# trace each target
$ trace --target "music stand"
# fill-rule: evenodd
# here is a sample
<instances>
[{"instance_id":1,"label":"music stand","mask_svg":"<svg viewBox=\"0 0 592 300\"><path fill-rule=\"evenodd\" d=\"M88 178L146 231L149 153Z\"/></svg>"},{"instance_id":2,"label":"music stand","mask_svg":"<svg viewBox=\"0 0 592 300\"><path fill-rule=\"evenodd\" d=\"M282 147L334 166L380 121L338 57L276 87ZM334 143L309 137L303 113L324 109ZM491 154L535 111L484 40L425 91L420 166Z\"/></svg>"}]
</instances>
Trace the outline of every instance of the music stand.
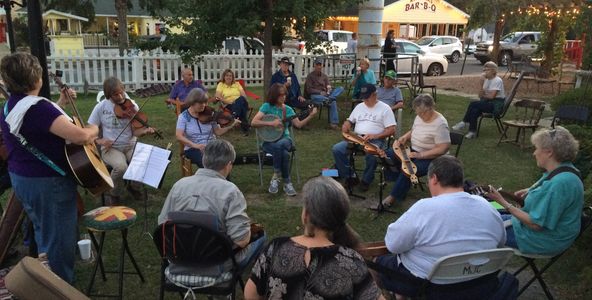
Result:
<instances>
[{"instance_id":1,"label":"music stand","mask_svg":"<svg viewBox=\"0 0 592 300\"><path fill-rule=\"evenodd\" d=\"M387 212L392 214L396 214L397 212L391 210L385 207L382 202L383 198L383 192L384 188L386 185L386 179L384 175L385 170L385 166L383 162L378 162L381 164L380 175L379 192L378 203L376 207L368 207L369 210L377 211L373 219L376 219L383 212Z\"/></svg>"},{"instance_id":2,"label":"music stand","mask_svg":"<svg viewBox=\"0 0 592 300\"><path fill-rule=\"evenodd\" d=\"M356 145L352 143L348 143L347 147L347 151L349 151L348 156L349 154L349 171L350 177L346 178L345 179L345 185L349 196L351 197L355 197L363 200L367 198L366 197L361 195L355 194L353 191L353 186L355 185L355 181L357 178L357 176L355 172L355 160L354 158L356 150Z\"/></svg>"}]
</instances>

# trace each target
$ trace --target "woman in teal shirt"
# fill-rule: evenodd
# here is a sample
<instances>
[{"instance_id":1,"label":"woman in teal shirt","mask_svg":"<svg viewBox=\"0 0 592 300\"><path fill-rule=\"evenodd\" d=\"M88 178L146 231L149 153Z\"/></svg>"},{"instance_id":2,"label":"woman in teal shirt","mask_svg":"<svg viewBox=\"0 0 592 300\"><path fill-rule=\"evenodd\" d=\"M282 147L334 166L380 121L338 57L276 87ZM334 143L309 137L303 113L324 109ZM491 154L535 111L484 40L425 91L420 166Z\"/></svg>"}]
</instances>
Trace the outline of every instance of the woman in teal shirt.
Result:
<instances>
[{"instance_id":1,"label":"woman in teal shirt","mask_svg":"<svg viewBox=\"0 0 592 300\"><path fill-rule=\"evenodd\" d=\"M538 167L544 169L545 173L532 187L518 191L515 195L525 200L522 208L513 206L495 190L487 196L494 200L504 207L509 213L505 219L511 219L513 225L507 228L507 238L506 245L518 249L524 253L550 255L558 254L568 248L579 234L583 201L583 185L579 176L579 172L571 162L576 158L579 145L569 131L562 127L558 126L554 129L543 129L534 133L531 138L531 142L535 146L534 155Z\"/></svg>"},{"instance_id":2,"label":"woman in teal shirt","mask_svg":"<svg viewBox=\"0 0 592 300\"><path fill-rule=\"evenodd\" d=\"M296 117L294 110L289 106L285 104L287 91L284 85L277 82L271 86L266 100L252 120L251 125L256 128L266 126L279 127L284 129L283 136L278 140L274 142L264 142L262 145L263 151L272 155L273 160L274 174L271 180L268 191L274 194L278 192L280 179L284 181L283 189L289 197L297 194L291 182L290 175L290 156L289 151L293 148L293 144L288 127L292 125L298 128L305 126L318 111L315 106L308 116L302 120ZM274 115L278 117L272 121L263 121L262 118L266 115Z\"/></svg>"},{"instance_id":3,"label":"woman in teal shirt","mask_svg":"<svg viewBox=\"0 0 592 300\"><path fill-rule=\"evenodd\" d=\"M371 84L376 85L377 82L373 70L369 69L370 65L370 62L368 58L362 58L360 61L360 66L356 70L353 76L352 81L352 86L354 86L353 91L353 99L359 99L360 95L360 90L363 85L367 84Z\"/></svg>"}]
</instances>

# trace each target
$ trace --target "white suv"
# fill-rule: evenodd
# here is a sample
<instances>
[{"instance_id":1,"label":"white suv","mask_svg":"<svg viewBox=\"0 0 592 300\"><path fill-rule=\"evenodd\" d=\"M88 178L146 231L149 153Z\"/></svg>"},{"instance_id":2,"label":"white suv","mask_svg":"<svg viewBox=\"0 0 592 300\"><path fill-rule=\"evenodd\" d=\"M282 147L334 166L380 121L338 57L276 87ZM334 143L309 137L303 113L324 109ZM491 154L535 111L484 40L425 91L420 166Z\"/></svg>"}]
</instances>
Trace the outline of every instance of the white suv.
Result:
<instances>
[{"instance_id":1,"label":"white suv","mask_svg":"<svg viewBox=\"0 0 592 300\"><path fill-rule=\"evenodd\" d=\"M463 51L462 44L460 40L456 37L452 36L424 36L415 42L425 51L434 53L441 54L447 57L450 61L454 63L458 62L460 58Z\"/></svg>"}]
</instances>

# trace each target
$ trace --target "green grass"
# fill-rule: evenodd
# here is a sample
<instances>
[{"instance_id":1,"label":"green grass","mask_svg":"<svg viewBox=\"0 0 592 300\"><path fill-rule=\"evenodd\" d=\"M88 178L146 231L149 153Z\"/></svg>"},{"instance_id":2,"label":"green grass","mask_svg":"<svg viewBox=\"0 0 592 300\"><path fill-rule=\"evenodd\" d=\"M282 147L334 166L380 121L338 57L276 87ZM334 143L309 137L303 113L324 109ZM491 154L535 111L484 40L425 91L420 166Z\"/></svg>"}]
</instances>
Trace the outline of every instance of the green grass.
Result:
<instances>
[{"instance_id":1,"label":"green grass","mask_svg":"<svg viewBox=\"0 0 592 300\"><path fill-rule=\"evenodd\" d=\"M149 187L148 215L144 216L143 203L126 198L126 204L138 212L138 223L130 229L129 239L132 250L147 281L142 285L136 275L126 275L124 295L130 299L153 299L158 296L160 263L157 252L150 238L143 233L143 224L147 219L149 233L155 228L158 214L170 188L180 178L179 147L174 137L176 117L173 111L166 108L163 95L149 98L143 109L148 116L151 125L163 131L165 139L160 141L150 137L141 138L142 142L164 147L171 141L174 154L162 188L157 190ZM499 135L492 120L484 120L479 139L465 140L459 155L464 165L466 178L480 183L501 186L507 190L514 190L531 185L540 175L530 150L521 150L516 146L508 144L496 145ZM232 172L232 180L243 192L247 198L249 216L264 225L270 238L285 235L295 235L301 233L300 218L301 202L299 198L287 198L281 193L272 196L266 192L271 172L270 167L264 168L264 185L260 186L257 165L236 165ZM327 129L327 112L323 110L320 121L316 117L305 130L296 130L295 135L301 183L296 185L298 192L307 179L318 175L322 167L330 167L333 163L331 146L342 139L340 133ZM366 193L367 201L352 199L352 211L349 222L365 241L383 240L387 225L396 219L398 215L384 214L373 220L374 213L364 207L378 200L377 178L370 191ZM451 125L459 121L464 113L469 99L454 96L438 95L437 110L443 114ZM257 153L254 133L247 137L241 136L238 130L233 130L223 137L234 144L238 153ZM109 232L104 255L108 269L115 269L119 250L118 235ZM92 269L90 264L78 263L76 267L76 287L82 290L86 289ZM77 101L78 109L86 121L95 104L94 95L82 96ZM98 277L94 289L102 293L115 291L116 276L112 274L104 284ZM429 195L427 191L412 189L404 206L398 208L399 214L416 200ZM100 200L83 192L87 211L100 205ZM551 277L550 285L564 288L569 284L568 277ZM415 115L408 110L403 115L403 132L408 131ZM349 115L350 104L341 98L339 118L344 119ZM249 101L256 110L262 101ZM580 270L583 266L572 263L568 265ZM253 92L262 95L262 89L252 88ZM176 299L178 295L170 294L167 298ZM385 196L393 185L388 184ZM574 289L580 296L583 289ZM138 98L139 105L145 100ZM563 261L570 259L567 254ZM125 266L131 267L128 260Z\"/></svg>"}]
</instances>

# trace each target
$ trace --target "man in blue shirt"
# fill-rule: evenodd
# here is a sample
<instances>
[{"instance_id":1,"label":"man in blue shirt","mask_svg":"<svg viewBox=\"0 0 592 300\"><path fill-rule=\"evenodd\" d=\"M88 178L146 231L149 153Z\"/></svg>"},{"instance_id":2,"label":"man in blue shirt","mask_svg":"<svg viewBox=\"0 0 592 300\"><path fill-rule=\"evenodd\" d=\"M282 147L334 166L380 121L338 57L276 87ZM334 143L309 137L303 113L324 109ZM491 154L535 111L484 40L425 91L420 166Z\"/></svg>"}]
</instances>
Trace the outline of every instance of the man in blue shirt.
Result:
<instances>
[{"instance_id":1,"label":"man in blue shirt","mask_svg":"<svg viewBox=\"0 0 592 300\"><path fill-rule=\"evenodd\" d=\"M403 98L401 90L396 86L397 78L397 73L393 70L387 70L383 78L383 87L377 87L377 96L378 100L383 102L390 106L393 111L400 108L403 108Z\"/></svg>"},{"instance_id":2,"label":"man in blue shirt","mask_svg":"<svg viewBox=\"0 0 592 300\"><path fill-rule=\"evenodd\" d=\"M306 109L308 105L307 106L306 100L301 94L299 82L297 76L290 70L290 66L293 64L288 57L282 57L278 62L280 69L275 73L273 75L271 79L270 86L271 86L275 83L279 83L285 86L288 94L285 103L293 108Z\"/></svg>"},{"instance_id":3,"label":"man in blue shirt","mask_svg":"<svg viewBox=\"0 0 592 300\"><path fill-rule=\"evenodd\" d=\"M175 105L177 100L184 103L186 97L192 89L197 88L201 89L205 92L207 97L207 90L202 84L201 80L194 80L192 70L189 68L184 68L181 74L182 80L176 82L172 89L168 99L165 102L170 105Z\"/></svg>"}]
</instances>

